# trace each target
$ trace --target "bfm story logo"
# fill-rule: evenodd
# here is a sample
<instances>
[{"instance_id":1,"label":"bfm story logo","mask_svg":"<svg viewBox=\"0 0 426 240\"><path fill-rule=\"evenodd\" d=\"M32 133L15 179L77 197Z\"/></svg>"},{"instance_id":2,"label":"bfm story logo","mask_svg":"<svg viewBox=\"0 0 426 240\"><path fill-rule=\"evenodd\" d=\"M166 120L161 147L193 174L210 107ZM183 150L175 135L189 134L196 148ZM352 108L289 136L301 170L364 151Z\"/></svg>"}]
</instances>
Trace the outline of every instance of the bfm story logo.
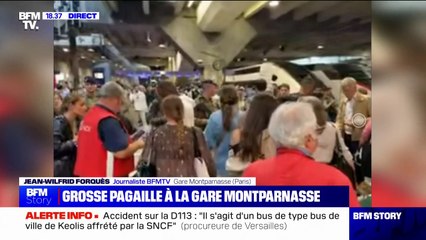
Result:
<instances>
[{"instance_id":1,"label":"bfm story logo","mask_svg":"<svg viewBox=\"0 0 426 240\"><path fill-rule=\"evenodd\" d=\"M48 188L27 188L26 191L26 196L25 203L30 206L51 206L53 198L49 196L49 193Z\"/></svg>"}]
</instances>

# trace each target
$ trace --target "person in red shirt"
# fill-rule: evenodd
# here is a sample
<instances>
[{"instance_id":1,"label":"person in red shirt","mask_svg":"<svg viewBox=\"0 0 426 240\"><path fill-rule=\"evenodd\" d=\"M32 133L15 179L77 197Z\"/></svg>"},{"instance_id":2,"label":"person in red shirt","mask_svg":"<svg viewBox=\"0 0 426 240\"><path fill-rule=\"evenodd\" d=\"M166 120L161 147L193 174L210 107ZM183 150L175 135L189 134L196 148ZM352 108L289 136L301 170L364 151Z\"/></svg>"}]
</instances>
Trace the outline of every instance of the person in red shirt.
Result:
<instances>
[{"instance_id":1,"label":"person in red shirt","mask_svg":"<svg viewBox=\"0 0 426 240\"><path fill-rule=\"evenodd\" d=\"M121 86L114 82L108 82L99 90L99 100L97 104L91 108L84 118L80 125L77 143L77 157L74 172L75 175L81 177L127 177L129 173L134 170L134 153L145 145L141 139L133 140L129 137L125 127L117 115L121 108L125 94Z\"/></svg>"},{"instance_id":2,"label":"person in red shirt","mask_svg":"<svg viewBox=\"0 0 426 240\"><path fill-rule=\"evenodd\" d=\"M256 161L247 168L243 174L243 177L256 177L256 185L263 186L348 186L350 194L349 198L350 202L350 207L358 207L360 206L355 193L348 178L338 170L328 165L321 163L315 161L311 156L317 147L317 121L312 106L306 103L294 102L295 103L282 104L272 115L268 128L269 134L278 146L277 156L264 160L260 160Z\"/></svg>"}]
</instances>

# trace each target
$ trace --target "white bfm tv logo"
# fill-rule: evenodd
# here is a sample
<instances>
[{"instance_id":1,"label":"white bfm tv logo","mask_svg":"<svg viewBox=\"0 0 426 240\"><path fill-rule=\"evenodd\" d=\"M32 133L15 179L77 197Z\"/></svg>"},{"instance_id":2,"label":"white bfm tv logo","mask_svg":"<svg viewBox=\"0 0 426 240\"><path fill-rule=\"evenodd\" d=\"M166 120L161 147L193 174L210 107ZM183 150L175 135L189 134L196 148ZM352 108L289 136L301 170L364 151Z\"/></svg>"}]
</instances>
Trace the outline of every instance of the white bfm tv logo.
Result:
<instances>
[{"instance_id":1,"label":"white bfm tv logo","mask_svg":"<svg viewBox=\"0 0 426 240\"><path fill-rule=\"evenodd\" d=\"M35 196L48 196L48 189L46 188L36 188L32 189L28 188L27 191L27 195L28 197Z\"/></svg>"},{"instance_id":2,"label":"white bfm tv logo","mask_svg":"<svg viewBox=\"0 0 426 240\"><path fill-rule=\"evenodd\" d=\"M50 197L48 197L48 189L46 188L29 188L27 189L26 190L26 204L31 205L37 205L50 206L51 201L52 203L52 198Z\"/></svg>"},{"instance_id":3,"label":"white bfm tv logo","mask_svg":"<svg viewBox=\"0 0 426 240\"><path fill-rule=\"evenodd\" d=\"M19 19L24 25L24 29L27 30L38 30L39 28L37 25L37 21L40 20L41 20L41 13L39 12L19 12Z\"/></svg>"}]
</instances>

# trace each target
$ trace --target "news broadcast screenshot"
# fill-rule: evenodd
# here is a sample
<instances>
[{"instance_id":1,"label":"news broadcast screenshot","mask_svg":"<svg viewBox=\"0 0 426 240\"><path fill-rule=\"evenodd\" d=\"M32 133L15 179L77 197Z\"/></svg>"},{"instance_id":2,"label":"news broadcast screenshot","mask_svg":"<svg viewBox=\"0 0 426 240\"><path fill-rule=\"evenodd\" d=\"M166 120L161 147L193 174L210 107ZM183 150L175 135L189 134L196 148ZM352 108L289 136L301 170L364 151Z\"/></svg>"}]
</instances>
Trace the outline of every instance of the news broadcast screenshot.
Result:
<instances>
[{"instance_id":1,"label":"news broadcast screenshot","mask_svg":"<svg viewBox=\"0 0 426 240\"><path fill-rule=\"evenodd\" d=\"M286 240L426 240L426 2L417 1L0 1L0 225L1 239L117 239L190 240L209 239Z\"/></svg>"}]
</instances>

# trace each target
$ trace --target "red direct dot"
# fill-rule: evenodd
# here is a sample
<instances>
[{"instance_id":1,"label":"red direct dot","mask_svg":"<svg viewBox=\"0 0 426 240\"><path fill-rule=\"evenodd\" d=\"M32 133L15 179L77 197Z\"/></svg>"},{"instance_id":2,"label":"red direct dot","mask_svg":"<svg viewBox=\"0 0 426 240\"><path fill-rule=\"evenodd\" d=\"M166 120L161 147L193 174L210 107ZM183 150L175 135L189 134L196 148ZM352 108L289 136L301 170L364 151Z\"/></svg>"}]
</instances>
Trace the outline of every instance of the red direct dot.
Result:
<instances>
[{"instance_id":1,"label":"red direct dot","mask_svg":"<svg viewBox=\"0 0 426 240\"><path fill-rule=\"evenodd\" d=\"M98 215L94 215L95 218L98 218Z\"/></svg>"}]
</instances>

